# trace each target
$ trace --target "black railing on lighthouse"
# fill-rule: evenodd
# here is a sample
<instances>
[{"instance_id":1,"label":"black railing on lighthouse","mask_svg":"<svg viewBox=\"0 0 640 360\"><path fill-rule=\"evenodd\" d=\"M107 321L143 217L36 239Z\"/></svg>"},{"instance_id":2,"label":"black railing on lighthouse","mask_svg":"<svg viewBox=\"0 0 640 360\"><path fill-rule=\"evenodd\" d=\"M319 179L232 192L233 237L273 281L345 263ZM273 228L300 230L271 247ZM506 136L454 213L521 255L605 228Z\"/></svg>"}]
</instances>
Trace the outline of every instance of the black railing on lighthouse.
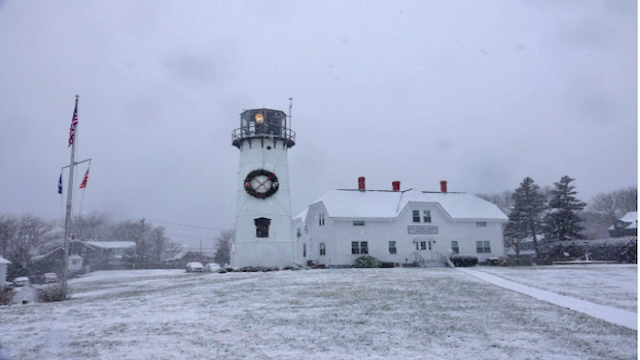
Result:
<instances>
[{"instance_id":1,"label":"black railing on lighthouse","mask_svg":"<svg viewBox=\"0 0 640 360\"><path fill-rule=\"evenodd\" d=\"M287 117L285 113L279 110L263 109L258 109L254 110L246 110L241 115L241 127L232 131L232 145L241 148L243 142L253 139L271 139L275 142L280 139L288 149L295 145L295 132L287 127Z\"/></svg>"}]
</instances>

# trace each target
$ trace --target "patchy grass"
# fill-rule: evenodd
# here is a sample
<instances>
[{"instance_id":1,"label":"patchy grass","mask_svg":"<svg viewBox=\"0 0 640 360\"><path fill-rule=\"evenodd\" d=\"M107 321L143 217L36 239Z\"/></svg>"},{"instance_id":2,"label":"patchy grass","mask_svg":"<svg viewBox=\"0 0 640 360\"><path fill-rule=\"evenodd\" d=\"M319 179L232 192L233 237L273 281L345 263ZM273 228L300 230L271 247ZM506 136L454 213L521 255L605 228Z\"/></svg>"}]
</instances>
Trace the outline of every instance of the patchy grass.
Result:
<instances>
[{"instance_id":1,"label":"patchy grass","mask_svg":"<svg viewBox=\"0 0 640 360\"><path fill-rule=\"evenodd\" d=\"M64 358L69 359L167 359L190 358L251 359L541 359L636 359L636 332L494 286L455 270L447 269L360 269L289 271L260 273L194 274L184 275L182 271L96 272L93 283L88 277L72 284L80 296L62 302L0 308L0 318L12 328L0 336L0 342L14 359Z\"/></svg>"}]
</instances>

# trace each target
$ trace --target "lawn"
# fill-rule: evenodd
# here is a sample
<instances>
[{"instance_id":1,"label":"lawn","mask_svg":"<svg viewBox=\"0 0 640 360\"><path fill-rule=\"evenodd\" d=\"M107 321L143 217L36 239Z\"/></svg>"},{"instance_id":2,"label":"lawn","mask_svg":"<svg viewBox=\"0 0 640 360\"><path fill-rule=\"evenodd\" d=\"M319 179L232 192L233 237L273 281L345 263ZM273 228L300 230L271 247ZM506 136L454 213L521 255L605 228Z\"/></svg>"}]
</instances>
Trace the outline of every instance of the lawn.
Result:
<instances>
[{"instance_id":1,"label":"lawn","mask_svg":"<svg viewBox=\"0 0 640 360\"><path fill-rule=\"evenodd\" d=\"M5 327L0 334L1 355L10 359L542 359L637 359L637 332L489 284L454 269L419 269L399 268L285 271L264 273L188 274L178 270L102 271L72 281L76 293L71 301L0 307L0 322ZM540 289L552 290L555 283L539 273L548 268L526 268L528 278L535 278ZM552 278L572 277L581 278L588 276L592 270L561 268ZM629 267L617 267L600 274L600 278L627 276ZM504 270L505 278L517 269L490 269L495 275ZM607 291L603 290L592 296L606 298ZM609 289L614 293L625 292L619 289Z\"/></svg>"}]
</instances>

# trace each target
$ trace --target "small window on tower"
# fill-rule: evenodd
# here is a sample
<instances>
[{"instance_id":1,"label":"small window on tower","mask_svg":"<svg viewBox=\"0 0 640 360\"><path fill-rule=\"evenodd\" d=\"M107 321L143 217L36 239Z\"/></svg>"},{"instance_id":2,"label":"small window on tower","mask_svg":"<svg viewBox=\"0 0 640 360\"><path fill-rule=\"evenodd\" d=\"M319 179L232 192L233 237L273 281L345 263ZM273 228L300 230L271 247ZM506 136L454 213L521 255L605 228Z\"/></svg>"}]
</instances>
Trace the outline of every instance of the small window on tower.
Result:
<instances>
[{"instance_id":1,"label":"small window on tower","mask_svg":"<svg viewBox=\"0 0 640 360\"><path fill-rule=\"evenodd\" d=\"M256 228L256 237L261 238L265 238L269 237L269 235L270 219L264 218L259 218L254 220L254 221Z\"/></svg>"}]
</instances>

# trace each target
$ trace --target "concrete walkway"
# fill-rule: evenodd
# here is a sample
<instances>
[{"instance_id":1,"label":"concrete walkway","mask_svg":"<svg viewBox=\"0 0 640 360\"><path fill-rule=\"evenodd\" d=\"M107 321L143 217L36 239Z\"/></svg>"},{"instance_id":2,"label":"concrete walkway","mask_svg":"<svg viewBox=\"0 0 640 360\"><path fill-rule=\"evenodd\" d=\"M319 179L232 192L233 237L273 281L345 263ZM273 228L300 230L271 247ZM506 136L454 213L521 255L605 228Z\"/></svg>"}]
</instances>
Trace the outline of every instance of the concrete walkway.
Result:
<instances>
[{"instance_id":1,"label":"concrete walkway","mask_svg":"<svg viewBox=\"0 0 640 360\"><path fill-rule=\"evenodd\" d=\"M551 292L534 288L514 282L489 274L479 271L466 268L455 268L458 270L467 274L498 286L524 294L543 301L583 313L590 316L618 325L626 327L637 331L638 320L637 313L597 304L579 299L561 295Z\"/></svg>"}]
</instances>

